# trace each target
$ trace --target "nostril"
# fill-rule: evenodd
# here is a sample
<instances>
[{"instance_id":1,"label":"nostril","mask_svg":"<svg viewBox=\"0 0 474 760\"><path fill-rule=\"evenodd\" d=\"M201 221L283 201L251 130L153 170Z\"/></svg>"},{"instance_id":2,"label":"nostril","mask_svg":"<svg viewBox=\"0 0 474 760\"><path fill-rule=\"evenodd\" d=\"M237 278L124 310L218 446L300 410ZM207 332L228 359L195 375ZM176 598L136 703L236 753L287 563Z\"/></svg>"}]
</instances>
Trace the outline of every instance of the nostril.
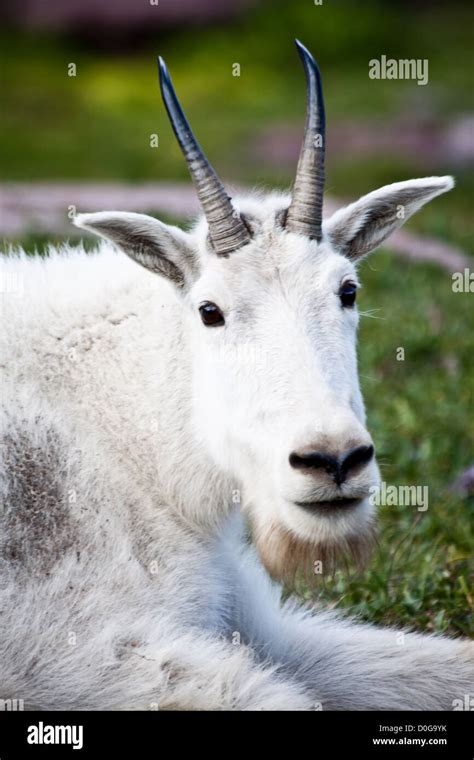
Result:
<instances>
[{"instance_id":1,"label":"nostril","mask_svg":"<svg viewBox=\"0 0 474 760\"><path fill-rule=\"evenodd\" d=\"M320 452L310 451L309 452L299 453L294 452L290 454L289 461L291 466L296 469L323 469L329 473L335 473L338 469L338 462L336 458L330 455L324 454Z\"/></svg>"},{"instance_id":2,"label":"nostril","mask_svg":"<svg viewBox=\"0 0 474 760\"><path fill-rule=\"evenodd\" d=\"M361 466L369 463L372 459L374 455L374 449L373 444L369 446L361 446L351 450L343 456L340 469L344 479L349 471L358 466Z\"/></svg>"}]
</instances>

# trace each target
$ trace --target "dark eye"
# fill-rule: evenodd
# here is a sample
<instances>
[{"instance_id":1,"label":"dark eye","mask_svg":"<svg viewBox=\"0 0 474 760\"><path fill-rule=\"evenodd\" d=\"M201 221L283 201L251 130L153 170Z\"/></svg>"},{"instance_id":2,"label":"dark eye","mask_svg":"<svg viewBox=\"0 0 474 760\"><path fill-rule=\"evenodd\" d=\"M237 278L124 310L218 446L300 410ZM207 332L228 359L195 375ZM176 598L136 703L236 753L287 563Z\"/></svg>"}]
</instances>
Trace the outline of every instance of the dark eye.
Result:
<instances>
[{"instance_id":1,"label":"dark eye","mask_svg":"<svg viewBox=\"0 0 474 760\"><path fill-rule=\"evenodd\" d=\"M209 326L218 326L223 325L225 321L222 313L219 308L215 304L210 302L206 302L199 307L200 312L202 321L204 325Z\"/></svg>"},{"instance_id":2,"label":"dark eye","mask_svg":"<svg viewBox=\"0 0 474 760\"><path fill-rule=\"evenodd\" d=\"M346 307L350 307L355 303L357 290L357 286L351 282L347 282L342 285L339 292L339 296L341 301L342 306Z\"/></svg>"}]
</instances>

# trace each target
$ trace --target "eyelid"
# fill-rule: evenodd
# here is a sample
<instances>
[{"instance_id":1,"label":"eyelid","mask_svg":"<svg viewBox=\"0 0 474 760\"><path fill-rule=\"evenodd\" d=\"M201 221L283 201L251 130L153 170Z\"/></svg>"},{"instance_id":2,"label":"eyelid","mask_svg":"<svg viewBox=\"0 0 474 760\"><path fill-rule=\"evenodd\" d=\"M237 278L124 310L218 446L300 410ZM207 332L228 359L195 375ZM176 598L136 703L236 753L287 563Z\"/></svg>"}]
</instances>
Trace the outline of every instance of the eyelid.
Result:
<instances>
[{"instance_id":1,"label":"eyelid","mask_svg":"<svg viewBox=\"0 0 474 760\"><path fill-rule=\"evenodd\" d=\"M222 305L216 301L211 299L212 298L207 298L198 302L198 304L197 308L199 309L204 306L210 304L216 307L224 314L228 311Z\"/></svg>"},{"instance_id":2,"label":"eyelid","mask_svg":"<svg viewBox=\"0 0 474 760\"><path fill-rule=\"evenodd\" d=\"M198 310L201 310L203 307L210 306L217 309L217 310L223 314L225 314L224 313L221 307L215 302L207 299L199 303Z\"/></svg>"},{"instance_id":3,"label":"eyelid","mask_svg":"<svg viewBox=\"0 0 474 760\"><path fill-rule=\"evenodd\" d=\"M340 292L343 289L348 287L352 287L356 290L357 290L361 287L357 281L353 279L348 278L343 280L342 279L339 289Z\"/></svg>"},{"instance_id":4,"label":"eyelid","mask_svg":"<svg viewBox=\"0 0 474 760\"><path fill-rule=\"evenodd\" d=\"M336 295L340 295L341 291L346 287L354 287L356 291L358 291L360 287L361 287L357 281L353 279L348 277L349 278L344 279L341 281L337 291L336 290Z\"/></svg>"}]
</instances>

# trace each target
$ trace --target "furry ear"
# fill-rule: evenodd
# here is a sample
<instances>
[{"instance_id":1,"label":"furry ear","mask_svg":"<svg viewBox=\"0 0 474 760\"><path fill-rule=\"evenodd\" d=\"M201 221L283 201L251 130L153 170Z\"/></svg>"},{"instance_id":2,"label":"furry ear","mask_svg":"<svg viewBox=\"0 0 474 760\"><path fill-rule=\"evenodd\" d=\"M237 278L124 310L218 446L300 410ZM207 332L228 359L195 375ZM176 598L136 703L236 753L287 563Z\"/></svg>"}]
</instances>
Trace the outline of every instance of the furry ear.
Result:
<instances>
[{"instance_id":1,"label":"furry ear","mask_svg":"<svg viewBox=\"0 0 474 760\"><path fill-rule=\"evenodd\" d=\"M330 219L323 223L323 234L330 242L336 251L350 259L355 260L367 254L378 246L396 229L403 225L405 221L423 205L437 196L453 188L454 182L451 176L407 180L385 186L364 196L357 201L335 212Z\"/></svg>"},{"instance_id":2,"label":"furry ear","mask_svg":"<svg viewBox=\"0 0 474 760\"><path fill-rule=\"evenodd\" d=\"M90 231L110 241L135 261L151 271L166 277L179 287L183 287L186 282L195 278L198 270L197 254L193 250L190 236L175 226L166 225L149 216L135 213L112 211L78 214L74 219L74 225Z\"/></svg>"}]
</instances>

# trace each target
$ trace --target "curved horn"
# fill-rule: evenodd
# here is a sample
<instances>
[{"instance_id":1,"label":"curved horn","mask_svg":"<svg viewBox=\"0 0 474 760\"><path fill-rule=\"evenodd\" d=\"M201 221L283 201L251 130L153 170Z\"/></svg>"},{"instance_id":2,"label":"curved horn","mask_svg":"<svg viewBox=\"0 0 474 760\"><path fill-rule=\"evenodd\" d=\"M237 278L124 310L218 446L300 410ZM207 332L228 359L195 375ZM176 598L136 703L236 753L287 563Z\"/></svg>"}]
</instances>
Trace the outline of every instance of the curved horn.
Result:
<instances>
[{"instance_id":1,"label":"curved horn","mask_svg":"<svg viewBox=\"0 0 474 760\"><path fill-rule=\"evenodd\" d=\"M320 72L317 63L311 54L299 41L295 40L296 45L305 70L307 89L307 109L305 131L297 168L296 176L292 193L292 199L287 213L285 225L287 230L305 235L318 241L321 240L322 213L324 182L325 126L325 113Z\"/></svg>"},{"instance_id":2,"label":"curved horn","mask_svg":"<svg viewBox=\"0 0 474 760\"><path fill-rule=\"evenodd\" d=\"M223 186L195 138L178 100L168 71L165 63L160 56L158 60L160 85L163 100L173 129L186 161L192 178L204 213L208 223L210 237L215 252L220 255L231 253L250 241L250 235L240 216L233 206Z\"/></svg>"}]
</instances>

